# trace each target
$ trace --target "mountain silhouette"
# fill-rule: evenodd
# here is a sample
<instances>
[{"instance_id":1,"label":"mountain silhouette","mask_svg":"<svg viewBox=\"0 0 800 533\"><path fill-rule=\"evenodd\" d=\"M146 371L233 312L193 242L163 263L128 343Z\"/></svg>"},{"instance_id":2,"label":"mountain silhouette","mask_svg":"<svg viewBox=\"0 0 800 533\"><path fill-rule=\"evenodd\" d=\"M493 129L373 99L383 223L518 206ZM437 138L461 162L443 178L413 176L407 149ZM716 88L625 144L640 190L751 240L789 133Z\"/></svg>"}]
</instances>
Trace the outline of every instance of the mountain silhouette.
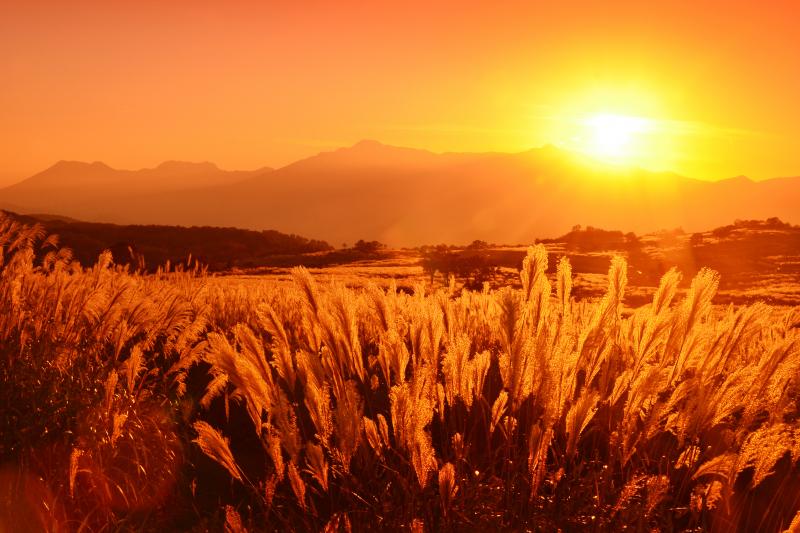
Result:
<instances>
[{"instance_id":1,"label":"mountain silhouette","mask_svg":"<svg viewBox=\"0 0 800 533\"><path fill-rule=\"evenodd\" d=\"M619 229L640 233L678 227L692 231L723 225L735 219L778 217L793 223L800 223L800 177L753 181L743 177L713 182L602 163L549 146L518 153L440 153L390 146L374 141L361 141L355 145L311 156L278 169L246 172L223 172L210 163L165 163L154 169L116 171L100 163L61 163L16 185L0 190L0 206L11 205L18 211L33 213L47 212L92 221L121 223L231 226L259 230L268 228L338 243L360 239L377 240L396 246L444 243L467 243L477 239L501 243L524 243L539 237L561 235L577 224Z\"/></svg>"},{"instance_id":2,"label":"mountain silhouette","mask_svg":"<svg viewBox=\"0 0 800 533\"><path fill-rule=\"evenodd\" d=\"M167 161L154 168L135 170L117 170L101 162L60 161L47 169L21 182L0 190L0 200L2 207L21 212L45 212L98 221L113 221L119 209L126 213L125 204L128 198L135 198L145 195L162 194L197 188L223 186L236 182L254 174L263 174L271 169L266 168L253 171L226 171L209 162L195 163L176 161ZM138 214L148 220L149 212ZM134 202L137 207L145 209L140 203Z\"/></svg>"}]
</instances>

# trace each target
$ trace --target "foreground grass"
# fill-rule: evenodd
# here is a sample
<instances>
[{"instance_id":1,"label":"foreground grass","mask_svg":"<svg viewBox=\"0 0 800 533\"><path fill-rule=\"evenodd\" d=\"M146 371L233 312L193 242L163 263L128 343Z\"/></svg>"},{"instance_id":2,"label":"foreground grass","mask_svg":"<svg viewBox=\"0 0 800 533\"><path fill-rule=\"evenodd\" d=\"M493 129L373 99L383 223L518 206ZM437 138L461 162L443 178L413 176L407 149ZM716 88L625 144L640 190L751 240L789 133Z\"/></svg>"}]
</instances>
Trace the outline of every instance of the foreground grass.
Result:
<instances>
[{"instance_id":1,"label":"foreground grass","mask_svg":"<svg viewBox=\"0 0 800 533\"><path fill-rule=\"evenodd\" d=\"M789 527L800 507L798 399L800 360L800 309L776 310L761 304L720 310L711 304L719 280L714 272L700 271L684 299L674 302L680 275L673 270L663 278L651 304L621 315L627 267L621 258L611 261L607 294L597 302L572 300L570 263L560 260L555 280L545 276L548 258L542 247L531 248L520 273L523 288L476 292L442 289L427 295L421 285L412 294L372 287L362 291L316 281L303 269L294 270L294 283L252 292L209 282L200 270L141 276L112 265L107 254L91 269L82 269L36 229L1 220L0 359L0 531L45 530L366 530L638 530L780 531Z\"/></svg>"}]
</instances>

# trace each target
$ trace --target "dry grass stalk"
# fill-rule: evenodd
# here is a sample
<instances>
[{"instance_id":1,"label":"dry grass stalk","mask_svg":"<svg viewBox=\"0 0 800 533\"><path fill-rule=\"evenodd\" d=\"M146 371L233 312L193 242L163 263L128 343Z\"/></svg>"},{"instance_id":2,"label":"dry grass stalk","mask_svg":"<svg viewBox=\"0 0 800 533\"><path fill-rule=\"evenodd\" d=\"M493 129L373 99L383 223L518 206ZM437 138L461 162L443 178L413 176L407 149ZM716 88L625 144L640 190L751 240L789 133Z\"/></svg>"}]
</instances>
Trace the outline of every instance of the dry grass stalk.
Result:
<instances>
[{"instance_id":1,"label":"dry grass stalk","mask_svg":"<svg viewBox=\"0 0 800 533\"><path fill-rule=\"evenodd\" d=\"M228 439L224 437L215 429L207 423L202 421L199 421L194 423L194 428L197 433L197 437L194 441L206 455L228 471L231 476L241 482L243 480L241 472L231 452Z\"/></svg>"}]
</instances>

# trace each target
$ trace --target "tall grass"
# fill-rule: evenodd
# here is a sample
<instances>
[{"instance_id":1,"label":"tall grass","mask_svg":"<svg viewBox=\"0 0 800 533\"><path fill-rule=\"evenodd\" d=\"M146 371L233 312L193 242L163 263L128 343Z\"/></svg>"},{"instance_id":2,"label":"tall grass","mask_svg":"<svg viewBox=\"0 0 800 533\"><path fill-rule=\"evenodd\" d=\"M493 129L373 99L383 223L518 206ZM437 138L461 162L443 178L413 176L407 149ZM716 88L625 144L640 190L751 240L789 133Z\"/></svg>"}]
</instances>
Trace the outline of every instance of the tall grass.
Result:
<instances>
[{"instance_id":1,"label":"tall grass","mask_svg":"<svg viewBox=\"0 0 800 533\"><path fill-rule=\"evenodd\" d=\"M150 277L115 267L105 253L92 269L82 269L37 230L2 220L0 403L0 453L6 466L0 472L0 530L212 529L245 530L542 530L784 530L800 510L798 396L800 369L800 310L753 306L721 309L712 305L719 277L707 269L695 276L685 297L675 302L680 273L666 273L650 304L628 313L623 307L627 266L622 258L611 261L606 295L598 301L574 301L570 263L561 258L553 280L546 275L548 258L543 246L531 248L520 270L521 287L475 292L418 286L412 294L372 286L355 290L332 282L320 284L303 268L294 270L293 282L252 294L214 282L199 270L163 271Z\"/></svg>"}]
</instances>

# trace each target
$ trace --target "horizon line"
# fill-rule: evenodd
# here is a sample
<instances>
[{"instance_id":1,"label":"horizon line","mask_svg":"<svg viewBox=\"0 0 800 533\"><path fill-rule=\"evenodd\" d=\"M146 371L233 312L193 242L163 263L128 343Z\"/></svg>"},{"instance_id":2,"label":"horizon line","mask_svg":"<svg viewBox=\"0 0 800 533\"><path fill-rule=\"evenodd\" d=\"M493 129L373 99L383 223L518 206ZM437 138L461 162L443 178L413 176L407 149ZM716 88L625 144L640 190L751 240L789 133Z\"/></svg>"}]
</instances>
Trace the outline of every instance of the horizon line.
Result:
<instances>
[{"instance_id":1,"label":"horizon line","mask_svg":"<svg viewBox=\"0 0 800 533\"><path fill-rule=\"evenodd\" d=\"M277 166L267 164L249 168L223 168L212 160L200 160L196 161L171 158L165 159L152 166L144 166L137 168L124 168L113 166L102 160L60 159L40 170L21 178L6 182L0 189L14 186L23 183L29 179L63 164L102 165L113 171L126 172L136 172L157 170L167 164L202 165L211 166L220 171L227 172L274 172L304 161L323 155L356 148L360 146L371 145L394 149L421 152L439 156L454 155L501 155L516 156L539 151L555 151L586 162L604 167L632 171L641 171L656 174L667 174L688 179L710 182L718 182L742 178L755 182L759 182L796 177L800 175L773 176L759 179L742 174L714 179L710 178L699 178L683 174L673 170L645 168L639 165L628 165L618 162L606 161L586 153L571 150L549 143L519 151L500 151L496 150L476 151L458 151L454 150L436 151L431 149L391 144L372 138L363 138L351 144L346 144L331 147ZM14 172L0 172L0 176L4 173L9 176Z\"/></svg>"}]
</instances>

